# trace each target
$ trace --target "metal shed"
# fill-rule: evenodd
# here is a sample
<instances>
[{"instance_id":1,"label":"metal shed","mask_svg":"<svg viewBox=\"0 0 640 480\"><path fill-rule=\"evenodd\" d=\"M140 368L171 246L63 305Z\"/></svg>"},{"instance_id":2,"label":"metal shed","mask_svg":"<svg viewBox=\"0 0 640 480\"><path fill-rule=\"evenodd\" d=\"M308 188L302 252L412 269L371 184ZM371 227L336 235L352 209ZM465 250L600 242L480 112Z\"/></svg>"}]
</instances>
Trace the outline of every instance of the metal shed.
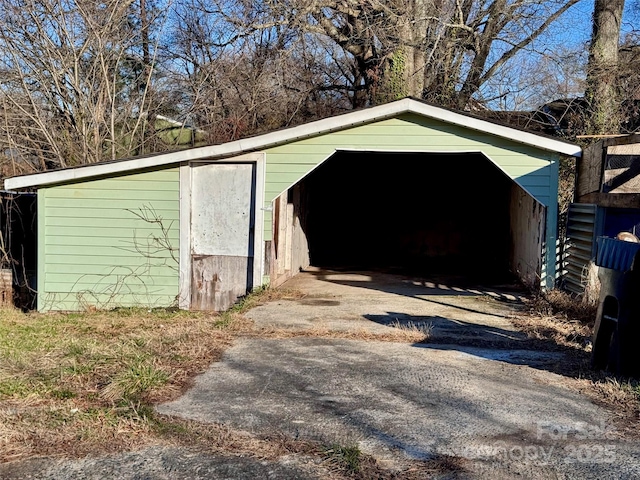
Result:
<instances>
[{"instance_id":1,"label":"metal shed","mask_svg":"<svg viewBox=\"0 0 640 480\"><path fill-rule=\"evenodd\" d=\"M577 162L574 201L569 207L567 218L567 232L564 248L562 283L565 289L581 295L589 281L588 276L589 264L596 258L596 239L600 236L614 237L620 232L626 231L640 236L640 135L634 134L602 139L585 148L583 157Z\"/></svg>"},{"instance_id":2,"label":"metal shed","mask_svg":"<svg viewBox=\"0 0 640 480\"><path fill-rule=\"evenodd\" d=\"M554 281L557 220L558 163L560 155L581 156L580 147L556 139L532 134L408 98L402 100L239 141L126 160L98 164L7 179L5 189L38 189L38 309L45 310L142 305L151 307L177 304L182 308L223 310L252 288L267 282L278 284L310 265L352 268L396 267L414 269L417 273L446 272L485 278L513 271L526 284L551 287Z\"/></svg>"}]
</instances>

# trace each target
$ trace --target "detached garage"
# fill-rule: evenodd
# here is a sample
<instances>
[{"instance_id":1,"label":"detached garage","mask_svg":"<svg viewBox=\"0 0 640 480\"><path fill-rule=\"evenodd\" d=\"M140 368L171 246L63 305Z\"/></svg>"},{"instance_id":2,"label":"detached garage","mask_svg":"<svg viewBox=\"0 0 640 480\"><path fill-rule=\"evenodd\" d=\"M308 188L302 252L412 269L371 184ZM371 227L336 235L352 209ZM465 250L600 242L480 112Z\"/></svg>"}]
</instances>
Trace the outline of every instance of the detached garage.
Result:
<instances>
[{"instance_id":1,"label":"detached garage","mask_svg":"<svg viewBox=\"0 0 640 480\"><path fill-rule=\"evenodd\" d=\"M94 306L100 308L136 305L149 307L177 305L194 309L224 309L249 290L265 283L278 284L309 266L356 269L394 269L420 275L453 274L488 283L515 275L528 285L551 287L554 281L557 220L558 166L559 156L580 156L580 147L408 99L230 143L7 179L5 189L38 189L38 310L72 310Z\"/></svg>"}]
</instances>

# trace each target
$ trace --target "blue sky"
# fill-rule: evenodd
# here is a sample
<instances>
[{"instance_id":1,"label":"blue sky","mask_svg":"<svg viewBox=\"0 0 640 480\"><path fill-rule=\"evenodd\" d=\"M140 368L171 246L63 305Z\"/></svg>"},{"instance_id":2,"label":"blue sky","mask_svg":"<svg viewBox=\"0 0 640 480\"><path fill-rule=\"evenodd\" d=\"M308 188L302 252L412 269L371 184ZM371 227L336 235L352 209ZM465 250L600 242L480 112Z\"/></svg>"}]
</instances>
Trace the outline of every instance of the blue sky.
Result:
<instances>
[{"instance_id":1,"label":"blue sky","mask_svg":"<svg viewBox=\"0 0 640 480\"><path fill-rule=\"evenodd\" d=\"M485 99L496 99L489 102L489 107L510 110L527 110L535 108L546 102L565 97L575 97L583 94L585 70L588 54L588 48L591 37L594 0L582 0L571 8L527 49L509 63L501 78L497 77L489 84L482 87L482 93ZM626 1L621 31L621 41L626 36L633 33L638 34L640 30L640 0Z\"/></svg>"},{"instance_id":2,"label":"blue sky","mask_svg":"<svg viewBox=\"0 0 640 480\"><path fill-rule=\"evenodd\" d=\"M557 45L564 45L571 48L587 47L591 37L592 29L592 17L594 5L594 0L582 0L568 11L556 26L552 27L550 33L553 37L553 43ZM621 41L627 35L634 32L640 33L640 0L626 0L621 27Z\"/></svg>"}]
</instances>

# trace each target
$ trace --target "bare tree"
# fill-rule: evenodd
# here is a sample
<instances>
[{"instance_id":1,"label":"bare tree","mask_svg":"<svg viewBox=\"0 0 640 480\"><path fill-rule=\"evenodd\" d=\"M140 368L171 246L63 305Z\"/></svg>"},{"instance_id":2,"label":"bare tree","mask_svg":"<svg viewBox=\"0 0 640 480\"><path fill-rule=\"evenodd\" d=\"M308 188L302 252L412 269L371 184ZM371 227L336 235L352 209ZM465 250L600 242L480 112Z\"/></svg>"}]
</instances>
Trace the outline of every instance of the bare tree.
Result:
<instances>
[{"instance_id":1,"label":"bare tree","mask_svg":"<svg viewBox=\"0 0 640 480\"><path fill-rule=\"evenodd\" d=\"M330 115L350 107L344 96L329 86L333 81L345 83L344 75L348 73L340 62L329 61L337 52L334 43L311 41L286 26L255 30L251 35L234 35L221 19L212 15L202 15L203 6L200 0L183 0L178 2L175 11L176 20L167 55L173 68L174 88L174 103L179 106L181 119L208 132L210 142L220 142L275 129Z\"/></svg>"},{"instance_id":2,"label":"bare tree","mask_svg":"<svg viewBox=\"0 0 640 480\"><path fill-rule=\"evenodd\" d=\"M507 62L527 47L578 0L423 0L317 1L299 0L295 2L227 2L223 0L198 0L198 8L202 15L210 15L226 26L220 30L229 33L216 38L217 43L230 44L259 30L287 29L307 38L329 39L343 51L342 65L354 75L349 82L343 82L355 107L410 95L461 108Z\"/></svg>"},{"instance_id":3,"label":"bare tree","mask_svg":"<svg viewBox=\"0 0 640 480\"><path fill-rule=\"evenodd\" d=\"M640 129L640 39L635 35L630 35L625 41L619 50L618 73L618 91L620 92L621 120L620 131L627 133L637 133Z\"/></svg>"},{"instance_id":4,"label":"bare tree","mask_svg":"<svg viewBox=\"0 0 640 480\"><path fill-rule=\"evenodd\" d=\"M38 169L69 166L132 155L140 152L145 137L142 133L147 126L150 88L153 80L153 63L148 16L142 22L142 45L140 45L140 25L133 20L145 14L143 3L136 6L132 0L109 0L102 2L82 0L8 0L0 3L0 109L0 141L5 151Z\"/></svg>"},{"instance_id":5,"label":"bare tree","mask_svg":"<svg viewBox=\"0 0 640 480\"><path fill-rule=\"evenodd\" d=\"M620 93L618 89L618 80L619 76L618 61L621 22L624 5L624 0L595 0L592 37L589 52L589 61L587 73L587 89L586 96L591 108L591 132L597 134L618 133L622 122Z\"/></svg>"}]
</instances>

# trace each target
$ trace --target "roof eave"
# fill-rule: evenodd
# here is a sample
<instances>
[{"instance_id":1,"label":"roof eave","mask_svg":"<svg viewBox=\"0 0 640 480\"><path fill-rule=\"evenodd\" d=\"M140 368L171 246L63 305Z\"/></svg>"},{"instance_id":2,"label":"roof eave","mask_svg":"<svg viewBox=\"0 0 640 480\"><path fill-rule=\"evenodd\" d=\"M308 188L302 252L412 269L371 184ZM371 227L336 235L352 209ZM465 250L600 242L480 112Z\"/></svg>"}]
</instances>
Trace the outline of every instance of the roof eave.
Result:
<instances>
[{"instance_id":1,"label":"roof eave","mask_svg":"<svg viewBox=\"0 0 640 480\"><path fill-rule=\"evenodd\" d=\"M5 180L5 189L16 190L32 187L50 185L99 176L210 158L224 158L279 145L393 117L405 113L414 113L467 128L491 134L541 149L577 157L581 156L581 148L576 145L503 126L488 121L424 103L410 98L397 101L367 109L355 111L266 134L212 146L200 147L155 155L150 157L136 158L125 161L97 164L61 170L14 177Z\"/></svg>"}]
</instances>

